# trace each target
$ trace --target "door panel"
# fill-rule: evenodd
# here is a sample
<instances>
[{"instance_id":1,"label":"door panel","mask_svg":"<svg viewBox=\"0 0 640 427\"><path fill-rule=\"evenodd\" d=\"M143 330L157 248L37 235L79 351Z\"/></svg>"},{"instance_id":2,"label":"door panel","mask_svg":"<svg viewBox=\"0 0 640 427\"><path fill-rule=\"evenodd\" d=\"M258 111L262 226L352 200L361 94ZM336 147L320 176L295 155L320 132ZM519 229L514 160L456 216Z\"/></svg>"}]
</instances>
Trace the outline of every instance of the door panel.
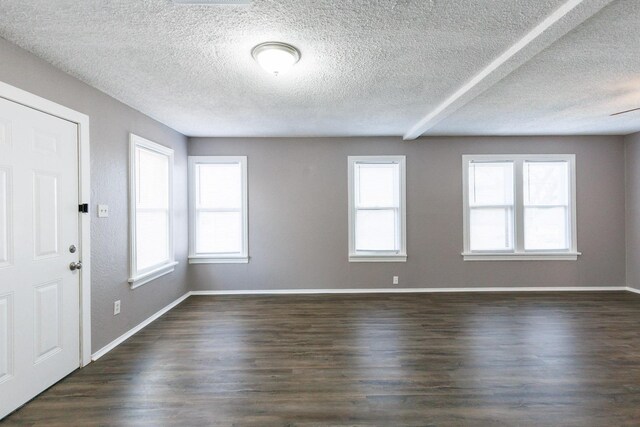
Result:
<instances>
[{"instance_id":1,"label":"door panel","mask_svg":"<svg viewBox=\"0 0 640 427\"><path fill-rule=\"evenodd\" d=\"M34 309L35 315L35 364L39 363L44 359L53 354L61 350L62 320L61 316L62 296L61 281L56 281L35 287L35 305Z\"/></svg>"},{"instance_id":2,"label":"door panel","mask_svg":"<svg viewBox=\"0 0 640 427\"><path fill-rule=\"evenodd\" d=\"M33 142L33 146L34 150L38 151L44 154L55 154L57 151L57 140L56 136L40 131L34 131Z\"/></svg>"},{"instance_id":3,"label":"door panel","mask_svg":"<svg viewBox=\"0 0 640 427\"><path fill-rule=\"evenodd\" d=\"M11 247L10 240L11 227L10 220L10 213L12 210L10 189L11 187L11 180L10 169L7 167L0 167L0 268L6 267L11 263L10 251Z\"/></svg>"},{"instance_id":4,"label":"door panel","mask_svg":"<svg viewBox=\"0 0 640 427\"><path fill-rule=\"evenodd\" d=\"M69 270L69 263L79 261L79 253L70 253L70 245L79 246L78 179L78 130L76 124L0 98L0 419L79 367L80 361L80 347L79 272Z\"/></svg>"},{"instance_id":5,"label":"door panel","mask_svg":"<svg viewBox=\"0 0 640 427\"><path fill-rule=\"evenodd\" d=\"M0 383L1 383L8 379L12 372L12 359L13 349L11 337L12 337L12 323L11 325L12 316L11 295L5 295L0 298Z\"/></svg>"},{"instance_id":6,"label":"door panel","mask_svg":"<svg viewBox=\"0 0 640 427\"><path fill-rule=\"evenodd\" d=\"M58 255L58 193L58 176L45 172L36 171L33 178L34 186L34 201L33 205L34 231L34 249L35 259L54 256Z\"/></svg>"},{"instance_id":7,"label":"door panel","mask_svg":"<svg viewBox=\"0 0 640 427\"><path fill-rule=\"evenodd\" d=\"M11 136L10 121L5 119L2 117L0 117L0 145L9 145L11 141Z\"/></svg>"}]
</instances>

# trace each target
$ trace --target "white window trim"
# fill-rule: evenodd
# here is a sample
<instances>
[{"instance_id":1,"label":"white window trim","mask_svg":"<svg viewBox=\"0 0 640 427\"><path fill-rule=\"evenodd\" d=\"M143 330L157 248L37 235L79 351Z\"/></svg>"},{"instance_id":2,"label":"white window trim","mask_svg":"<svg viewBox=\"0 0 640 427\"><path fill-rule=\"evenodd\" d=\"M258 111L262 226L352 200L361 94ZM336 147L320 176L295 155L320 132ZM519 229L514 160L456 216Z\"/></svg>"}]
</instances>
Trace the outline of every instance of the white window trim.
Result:
<instances>
[{"instance_id":1,"label":"white window trim","mask_svg":"<svg viewBox=\"0 0 640 427\"><path fill-rule=\"evenodd\" d=\"M406 243L406 156L348 156L348 216L349 262L406 262L407 258ZM354 187L355 183L354 176L355 164L359 162L378 163L397 163L399 166L400 182L400 205L399 209L400 231L400 251L355 251L355 196Z\"/></svg>"},{"instance_id":2,"label":"white window trim","mask_svg":"<svg viewBox=\"0 0 640 427\"><path fill-rule=\"evenodd\" d=\"M465 261L522 261L559 260L576 260L581 253L577 251L576 179L575 154L535 154L531 155L462 155L463 183L463 196L464 250L462 254ZM569 167L570 189L571 193L569 203L571 225L570 230L570 248L566 251L524 251L524 234L523 177L523 165L525 160L540 161L568 161ZM469 200L469 163L473 161L514 161L514 178L513 182L515 199L514 232L515 247L514 251L496 252L470 251Z\"/></svg>"},{"instance_id":3,"label":"white window trim","mask_svg":"<svg viewBox=\"0 0 640 427\"><path fill-rule=\"evenodd\" d=\"M174 150L141 137L134 134L130 134L129 173L129 203L130 223L129 227L130 243L130 277L128 281L132 290L136 288L174 271L175 267L178 263L175 259L174 242L174 219L173 196L173 184ZM137 271L136 247L137 249L136 234L136 206L135 153L136 147L141 147L169 157L169 193L168 197L169 201L169 260L162 264L156 265L142 271Z\"/></svg>"},{"instance_id":4,"label":"white window trim","mask_svg":"<svg viewBox=\"0 0 640 427\"><path fill-rule=\"evenodd\" d=\"M221 263L225 264L244 263L249 263L248 246L248 209L247 156L189 156L188 161L188 165L189 213L189 264L213 264ZM195 249L196 241L196 207L195 199L196 195L195 168L196 164L223 164L225 163L238 163L241 165L242 183L242 203L243 247L240 254L197 254Z\"/></svg>"}]
</instances>

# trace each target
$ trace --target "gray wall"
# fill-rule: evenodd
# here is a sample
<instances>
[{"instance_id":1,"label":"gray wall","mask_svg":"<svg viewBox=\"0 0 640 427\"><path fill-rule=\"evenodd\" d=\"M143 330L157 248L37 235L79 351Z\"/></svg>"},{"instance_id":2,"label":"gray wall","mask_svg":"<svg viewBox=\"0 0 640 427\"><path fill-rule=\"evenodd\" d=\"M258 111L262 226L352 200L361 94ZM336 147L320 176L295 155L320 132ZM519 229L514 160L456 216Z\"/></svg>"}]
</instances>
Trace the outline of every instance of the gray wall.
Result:
<instances>
[{"instance_id":1,"label":"gray wall","mask_svg":"<svg viewBox=\"0 0 640 427\"><path fill-rule=\"evenodd\" d=\"M61 104L90 116L91 160L91 184L92 298L92 348L96 351L188 291L186 257L187 253L186 176L186 137L70 76L1 38L0 40L0 81L4 82ZM128 137L129 131L173 148L175 157L176 256L179 263L175 272L132 291L127 284L128 274L128 216L127 193ZM110 218L98 219L95 214L97 202L110 205ZM122 314L113 317L113 301L122 300Z\"/></svg>"},{"instance_id":2,"label":"gray wall","mask_svg":"<svg viewBox=\"0 0 640 427\"><path fill-rule=\"evenodd\" d=\"M544 286L605 286L625 284L625 145L622 137L514 137L492 138L424 138L414 142L403 142L398 138L257 139L193 138L188 145L190 155L249 155L250 264L187 266L187 210L186 171L187 141L184 136L57 69L5 40L0 39L0 80L91 116L92 226L92 289L93 351L97 350L174 300L191 289L274 289L391 287L392 275L400 276L400 287ZM461 155L476 153L577 153L578 199L578 245L583 254L577 262L462 262L462 230ZM129 131L175 149L176 256L179 263L175 272L131 292L128 285L127 172ZM408 174L408 263L347 263L347 189L346 156L353 154L407 154ZM640 160L640 137L634 136L627 145L629 165L627 179L629 234L629 283L638 285L640 272L633 263L640 249L640 223L633 222L640 207L640 174L633 170ZM100 220L94 215L97 202L110 205L110 218ZM111 304L119 298L122 302L122 315L113 317Z\"/></svg>"},{"instance_id":3,"label":"gray wall","mask_svg":"<svg viewBox=\"0 0 640 427\"><path fill-rule=\"evenodd\" d=\"M195 290L336 288L369 288L392 287L392 275L399 275L401 287L560 286L623 286L625 282L624 142L622 137L541 137L423 138L415 142L404 142L397 138L268 139L189 138L189 155L247 155L249 183L249 264L215 264L190 266L190 282ZM483 153L575 153L577 157L577 189L578 249L583 252L578 261L541 261L473 262L462 260L462 206L461 155ZM407 183L408 261L404 263L348 263L347 258L347 155L407 155Z\"/></svg>"},{"instance_id":4,"label":"gray wall","mask_svg":"<svg viewBox=\"0 0 640 427\"><path fill-rule=\"evenodd\" d=\"M640 290L640 133L636 133L625 137L626 161L626 267L626 275L627 285Z\"/></svg>"}]
</instances>

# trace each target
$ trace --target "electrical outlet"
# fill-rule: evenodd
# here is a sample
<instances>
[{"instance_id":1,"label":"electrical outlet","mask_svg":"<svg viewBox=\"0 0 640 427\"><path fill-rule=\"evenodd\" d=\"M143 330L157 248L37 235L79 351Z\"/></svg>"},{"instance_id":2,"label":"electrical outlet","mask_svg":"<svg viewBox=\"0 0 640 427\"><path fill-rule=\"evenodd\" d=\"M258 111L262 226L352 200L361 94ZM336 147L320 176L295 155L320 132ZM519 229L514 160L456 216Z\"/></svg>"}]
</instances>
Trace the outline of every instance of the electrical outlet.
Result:
<instances>
[{"instance_id":1,"label":"electrical outlet","mask_svg":"<svg viewBox=\"0 0 640 427\"><path fill-rule=\"evenodd\" d=\"M120 314L121 308L121 302L122 301L118 300L114 302L114 316Z\"/></svg>"},{"instance_id":2,"label":"electrical outlet","mask_svg":"<svg viewBox=\"0 0 640 427\"><path fill-rule=\"evenodd\" d=\"M399 277L397 276L393 276L393 285L398 285L399 283Z\"/></svg>"},{"instance_id":3,"label":"electrical outlet","mask_svg":"<svg viewBox=\"0 0 640 427\"><path fill-rule=\"evenodd\" d=\"M108 205L98 205L98 217L101 218L107 218L109 215L109 209Z\"/></svg>"}]
</instances>

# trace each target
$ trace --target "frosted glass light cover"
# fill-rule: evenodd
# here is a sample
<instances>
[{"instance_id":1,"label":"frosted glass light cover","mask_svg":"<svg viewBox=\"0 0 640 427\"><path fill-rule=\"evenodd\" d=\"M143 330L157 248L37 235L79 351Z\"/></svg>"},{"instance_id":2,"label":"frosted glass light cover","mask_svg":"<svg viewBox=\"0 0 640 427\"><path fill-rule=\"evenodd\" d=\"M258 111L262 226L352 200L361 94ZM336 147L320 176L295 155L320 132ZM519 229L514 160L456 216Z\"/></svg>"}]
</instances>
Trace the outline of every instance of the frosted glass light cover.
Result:
<instances>
[{"instance_id":1,"label":"frosted glass light cover","mask_svg":"<svg viewBox=\"0 0 640 427\"><path fill-rule=\"evenodd\" d=\"M256 61L264 70L277 76L287 72L300 60L300 52L294 47L285 43L277 42L266 42L255 47L252 51L252 55Z\"/></svg>"}]
</instances>

